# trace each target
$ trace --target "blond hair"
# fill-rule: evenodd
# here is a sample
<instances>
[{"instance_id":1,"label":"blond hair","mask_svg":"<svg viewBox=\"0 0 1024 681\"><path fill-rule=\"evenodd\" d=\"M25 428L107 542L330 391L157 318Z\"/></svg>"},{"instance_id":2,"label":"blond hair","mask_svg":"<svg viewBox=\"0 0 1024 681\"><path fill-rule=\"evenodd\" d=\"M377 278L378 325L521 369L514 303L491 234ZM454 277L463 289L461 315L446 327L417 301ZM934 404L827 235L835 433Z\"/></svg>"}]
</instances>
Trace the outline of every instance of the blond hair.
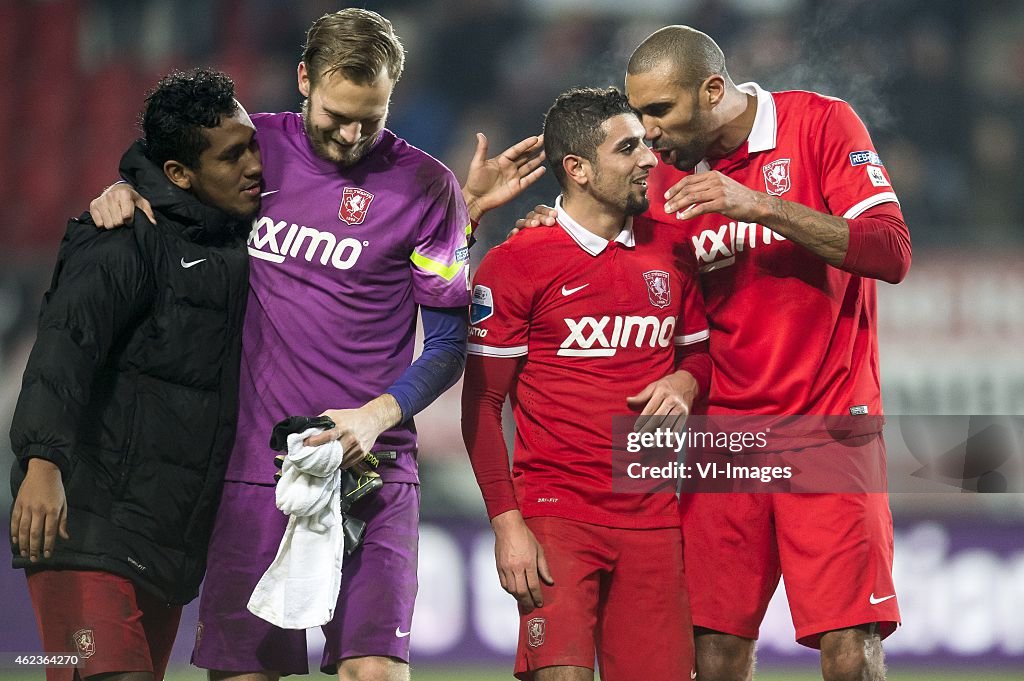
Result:
<instances>
[{"instance_id":1,"label":"blond hair","mask_svg":"<svg viewBox=\"0 0 1024 681\"><path fill-rule=\"evenodd\" d=\"M315 85L320 78L339 71L346 79L361 85L373 84L386 68L386 75L396 83L403 72L405 54L404 47L395 32L390 21L374 11L356 8L347 8L337 12L326 14L315 21L308 31L302 57L308 71L311 84Z\"/></svg>"}]
</instances>

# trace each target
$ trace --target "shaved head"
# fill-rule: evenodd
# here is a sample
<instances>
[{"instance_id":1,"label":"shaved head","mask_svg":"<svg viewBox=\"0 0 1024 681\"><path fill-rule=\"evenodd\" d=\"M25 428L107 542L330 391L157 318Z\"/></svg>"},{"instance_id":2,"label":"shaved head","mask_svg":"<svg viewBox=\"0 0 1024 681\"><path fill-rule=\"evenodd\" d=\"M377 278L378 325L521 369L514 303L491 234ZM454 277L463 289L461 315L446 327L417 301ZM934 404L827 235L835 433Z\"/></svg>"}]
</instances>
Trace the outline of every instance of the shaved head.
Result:
<instances>
[{"instance_id":1,"label":"shaved head","mask_svg":"<svg viewBox=\"0 0 1024 681\"><path fill-rule=\"evenodd\" d=\"M724 54L712 38L706 34L690 27L681 25L672 25L660 29L645 39L634 51L627 65L627 73L631 75L643 74L666 66L670 68L678 84L687 88L695 88L711 75L721 75L727 83L731 83L726 68Z\"/></svg>"}]
</instances>

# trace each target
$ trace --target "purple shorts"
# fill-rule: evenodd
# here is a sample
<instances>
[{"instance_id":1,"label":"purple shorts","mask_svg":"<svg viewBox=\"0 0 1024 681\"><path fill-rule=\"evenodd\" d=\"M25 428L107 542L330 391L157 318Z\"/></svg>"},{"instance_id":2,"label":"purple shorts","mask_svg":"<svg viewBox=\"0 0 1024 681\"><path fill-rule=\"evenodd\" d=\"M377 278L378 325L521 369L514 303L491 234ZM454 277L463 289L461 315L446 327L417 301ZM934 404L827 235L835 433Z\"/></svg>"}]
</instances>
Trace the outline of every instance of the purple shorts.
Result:
<instances>
[{"instance_id":1,"label":"purple shorts","mask_svg":"<svg viewBox=\"0 0 1024 681\"><path fill-rule=\"evenodd\" d=\"M288 519L275 506L275 486L228 481L225 485L210 544L207 573L203 587L192 664L207 669L236 672L276 671L285 674L308 674L308 662L305 630L283 630L251 614L246 607L253 590L275 556ZM409 661L409 635L417 587L419 488L416 484L387 482L377 494L354 505L352 514L368 522L364 542L354 555L346 557L338 601L333 620L322 627L326 640L320 669L334 675L337 662L350 657L383 656Z\"/></svg>"}]
</instances>

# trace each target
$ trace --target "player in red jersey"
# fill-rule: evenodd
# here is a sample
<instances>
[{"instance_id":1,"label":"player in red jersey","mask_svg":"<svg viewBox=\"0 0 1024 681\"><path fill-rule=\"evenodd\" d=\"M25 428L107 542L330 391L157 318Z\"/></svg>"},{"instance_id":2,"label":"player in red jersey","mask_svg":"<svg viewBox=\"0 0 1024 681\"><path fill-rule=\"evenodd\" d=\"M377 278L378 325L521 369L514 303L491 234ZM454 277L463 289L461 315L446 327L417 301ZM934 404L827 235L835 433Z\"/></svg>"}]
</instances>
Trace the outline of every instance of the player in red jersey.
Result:
<instances>
[{"instance_id":1,"label":"player in red jersey","mask_svg":"<svg viewBox=\"0 0 1024 681\"><path fill-rule=\"evenodd\" d=\"M496 537L496 559L501 585L520 602L521 626L515 676L540 681L593 679L595 651L603 680L693 678L693 647L674 494L613 494L612 489L612 417L645 414L685 415L710 381L706 320L693 268L673 253L674 229L637 216L647 208L646 179L658 160L643 143L644 129L620 91L571 90L558 98L545 118L545 153L562 188L556 228L530 231L489 251L475 278L463 411L465 441ZM501 427L502 404L510 393L516 425L512 475ZM642 621L648 633L636 636L635 622Z\"/></svg>"},{"instance_id":2,"label":"player in red jersey","mask_svg":"<svg viewBox=\"0 0 1024 681\"><path fill-rule=\"evenodd\" d=\"M709 36L686 26L670 26L653 33L634 52L627 67L626 88L630 103L639 111L649 141L665 162L650 175L651 218L679 229L698 266L711 330L710 347L715 366L709 409L711 414L880 416L881 410L876 324L876 279L898 283L910 265L911 241L887 174L862 122L844 101L808 92L766 92L754 83L735 85L726 70L724 54ZM785 579L798 642L821 650L822 673L826 681L884 679L881 640L899 625L899 613L892 581L892 522L886 494L693 494L681 499L686 569L696 637L697 663L701 681L750 680L758 629L781 574ZM863 431L841 443L880 458L885 455L880 433ZM524 225L538 224L534 215Z\"/></svg>"}]
</instances>

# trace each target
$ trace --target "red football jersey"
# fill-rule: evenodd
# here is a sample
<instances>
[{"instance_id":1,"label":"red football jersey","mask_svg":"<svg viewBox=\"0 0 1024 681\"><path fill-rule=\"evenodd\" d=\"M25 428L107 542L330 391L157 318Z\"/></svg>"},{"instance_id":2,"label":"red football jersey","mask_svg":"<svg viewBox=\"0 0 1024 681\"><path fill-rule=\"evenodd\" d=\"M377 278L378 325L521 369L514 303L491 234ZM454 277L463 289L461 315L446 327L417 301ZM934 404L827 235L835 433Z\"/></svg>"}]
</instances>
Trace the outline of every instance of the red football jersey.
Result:
<instances>
[{"instance_id":1,"label":"red football jersey","mask_svg":"<svg viewBox=\"0 0 1024 681\"><path fill-rule=\"evenodd\" d=\"M710 350L715 365L708 413L856 415L881 414L875 281L839 269L762 225L739 222L714 213L686 220L664 213L664 192L687 174L661 163L649 176L650 217L680 228L701 273L700 277L711 331ZM864 126L847 102L804 91L769 93L750 82L739 88L757 96L757 112L748 141L727 157L698 165L694 172L716 170L748 187L834 215L853 219L871 207L898 200Z\"/></svg>"},{"instance_id":2,"label":"red football jersey","mask_svg":"<svg viewBox=\"0 0 1024 681\"><path fill-rule=\"evenodd\" d=\"M522 360L510 395L516 426L512 473L517 504L524 516L555 516L615 527L634 528L671 527L679 523L673 494L612 494L612 418L636 416L625 401L652 382L676 370L676 347L704 343L709 333L695 272L673 229L639 217L612 242L586 231L560 209L558 227L528 230L489 251L475 276L469 354Z\"/></svg>"}]
</instances>

